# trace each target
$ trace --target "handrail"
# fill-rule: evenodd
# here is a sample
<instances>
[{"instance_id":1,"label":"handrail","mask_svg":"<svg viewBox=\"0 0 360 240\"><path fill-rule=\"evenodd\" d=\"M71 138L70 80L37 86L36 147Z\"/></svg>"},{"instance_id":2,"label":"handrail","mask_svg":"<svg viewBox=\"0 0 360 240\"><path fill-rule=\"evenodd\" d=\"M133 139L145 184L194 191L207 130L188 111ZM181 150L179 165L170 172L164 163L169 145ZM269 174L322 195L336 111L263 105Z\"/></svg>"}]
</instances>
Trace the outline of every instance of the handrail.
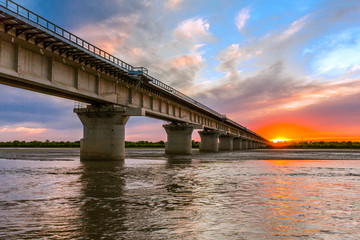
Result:
<instances>
[{"instance_id":1,"label":"handrail","mask_svg":"<svg viewBox=\"0 0 360 240\"><path fill-rule=\"evenodd\" d=\"M85 40L54 24L40 16L29 10L14 2L10 0L0 0L0 6L4 7L9 10L18 15L42 27L56 35L69 41L84 49L85 49L106 60L111 62L119 66L120 68L132 71L134 68L133 66L127 63L112 55L90 43Z\"/></svg>"},{"instance_id":2,"label":"handrail","mask_svg":"<svg viewBox=\"0 0 360 240\"><path fill-rule=\"evenodd\" d=\"M135 67L125 62L101 49L92 44L85 40L54 24L33 12L10 0L0 0L0 7L4 8L29 21L36 25L36 27L47 30L55 36L61 39L65 39L66 42L70 41L70 43L75 45L91 53L95 54L95 56L114 64L122 70L126 72L131 75L135 74L142 75L146 77L150 80L149 83L169 93L170 94L175 95L181 99L202 109L218 117L223 119L223 115L193 99L155 78L148 75L148 70L144 67ZM225 121L227 121L234 125L244 130L257 136L257 134L235 122L225 117Z\"/></svg>"}]
</instances>

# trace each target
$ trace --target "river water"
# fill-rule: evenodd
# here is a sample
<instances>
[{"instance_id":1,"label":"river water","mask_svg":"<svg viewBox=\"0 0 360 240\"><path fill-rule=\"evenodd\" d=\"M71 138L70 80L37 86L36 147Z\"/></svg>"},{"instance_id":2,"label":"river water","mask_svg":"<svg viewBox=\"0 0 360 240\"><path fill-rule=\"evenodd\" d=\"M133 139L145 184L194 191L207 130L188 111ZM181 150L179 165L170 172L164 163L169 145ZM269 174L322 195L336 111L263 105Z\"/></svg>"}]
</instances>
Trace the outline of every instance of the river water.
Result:
<instances>
[{"instance_id":1,"label":"river water","mask_svg":"<svg viewBox=\"0 0 360 240\"><path fill-rule=\"evenodd\" d=\"M185 158L181 157L166 158L162 149L128 149L125 163L98 162L79 162L79 149L0 149L0 239L360 239L360 151L342 150L253 150L238 152L228 152L213 154L200 154L195 149L193 156Z\"/></svg>"}]
</instances>

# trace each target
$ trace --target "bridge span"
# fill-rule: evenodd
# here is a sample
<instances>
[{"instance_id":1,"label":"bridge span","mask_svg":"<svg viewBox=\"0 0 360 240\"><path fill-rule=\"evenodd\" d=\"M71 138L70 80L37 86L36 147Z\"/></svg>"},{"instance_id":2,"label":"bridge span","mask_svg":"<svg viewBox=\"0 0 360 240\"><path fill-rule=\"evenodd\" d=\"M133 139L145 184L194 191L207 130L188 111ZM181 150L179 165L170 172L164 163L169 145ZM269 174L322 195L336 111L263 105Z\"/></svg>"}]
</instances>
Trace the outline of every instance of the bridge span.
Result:
<instances>
[{"instance_id":1,"label":"bridge span","mask_svg":"<svg viewBox=\"0 0 360 240\"><path fill-rule=\"evenodd\" d=\"M215 152L224 150L228 151L266 147L269 141L250 130L208 107L185 95L148 74L148 70L143 67L135 67L102 50L97 47L39 16L33 12L9 0L0 0L0 83L11 86L74 100L89 104L85 106L79 105L73 109L83 123L84 130L80 152L81 160L123 160L125 151L125 126L130 116L145 116L170 122L163 126L167 134L167 139L165 153L170 154L191 154L191 137L194 129L202 129L199 133L201 138L200 151Z\"/></svg>"}]
</instances>

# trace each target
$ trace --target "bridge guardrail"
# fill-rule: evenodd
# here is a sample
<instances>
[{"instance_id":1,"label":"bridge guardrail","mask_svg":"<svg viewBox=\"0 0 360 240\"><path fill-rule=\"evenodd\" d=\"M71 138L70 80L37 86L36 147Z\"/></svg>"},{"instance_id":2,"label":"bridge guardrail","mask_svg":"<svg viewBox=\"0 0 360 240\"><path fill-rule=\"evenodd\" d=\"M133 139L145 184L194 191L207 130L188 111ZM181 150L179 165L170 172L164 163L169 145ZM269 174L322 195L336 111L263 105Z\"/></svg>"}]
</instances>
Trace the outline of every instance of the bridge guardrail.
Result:
<instances>
[{"instance_id":1,"label":"bridge guardrail","mask_svg":"<svg viewBox=\"0 0 360 240\"><path fill-rule=\"evenodd\" d=\"M115 65L129 74L134 73L140 73L152 81L148 82L155 86L188 102L220 118L222 118L223 115L193 99L168 85L153 77L148 74L148 70L144 67L135 67L125 62L101 49L92 44L85 40L54 24L33 12L10 0L0 0L0 6L28 20L37 25L38 28L46 30L55 35L59 38L65 40L65 42L70 42L78 47L82 48L100 58ZM227 118L224 120L227 121L246 131L258 136L257 134L235 122Z\"/></svg>"}]
</instances>

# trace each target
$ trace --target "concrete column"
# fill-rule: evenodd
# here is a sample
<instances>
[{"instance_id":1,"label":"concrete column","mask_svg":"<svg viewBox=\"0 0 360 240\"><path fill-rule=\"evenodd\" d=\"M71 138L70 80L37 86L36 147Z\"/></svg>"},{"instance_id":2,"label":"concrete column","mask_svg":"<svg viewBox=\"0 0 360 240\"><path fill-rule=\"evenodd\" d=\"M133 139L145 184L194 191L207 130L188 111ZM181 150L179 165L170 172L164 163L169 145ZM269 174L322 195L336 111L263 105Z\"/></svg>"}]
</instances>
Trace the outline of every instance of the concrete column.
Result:
<instances>
[{"instance_id":1,"label":"concrete column","mask_svg":"<svg viewBox=\"0 0 360 240\"><path fill-rule=\"evenodd\" d=\"M125 125L129 118L129 116L125 116L123 108L112 105L107 107L89 106L86 108L80 108L74 109L81 121L83 125L83 137L80 142L80 157L81 161L122 161L125 157Z\"/></svg>"},{"instance_id":2,"label":"concrete column","mask_svg":"<svg viewBox=\"0 0 360 240\"><path fill-rule=\"evenodd\" d=\"M218 140L220 135L219 131L200 131L198 132L201 138L200 147L199 151L200 150L202 152L218 152L219 148Z\"/></svg>"},{"instance_id":3,"label":"concrete column","mask_svg":"<svg viewBox=\"0 0 360 240\"><path fill-rule=\"evenodd\" d=\"M248 149L253 149L253 140L248 140Z\"/></svg>"},{"instance_id":4,"label":"concrete column","mask_svg":"<svg viewBox=\"0 0 360 240\"><path fill-rule=\"evenodd\" d=\"M242 140L242 148L243 150L247 150L248 148L248 140L244 138Z\"/></svg>"},{"instance_id":5,"label":"concrete column","mask_svg":"<svg viewBox=\"0 0 360 240\"><path fill-rule=\"evenodd\" d=\"M241 137L234 137L233 142L233 150L241 150L242 148L242 141Z\"/></svg>"},{"instance_id":6,"label":"concrete column","mask_svg":"<svg viewBox=\"0 0 360 240\"><path fill-rule=\"evenodd\" d=\"M163 125L167 134L167 141L165 147L165 153L167 154L178 155L191 155L192 153L192 134L194 127L194 126L186 124L166 124L168 125Z\"/></svg>"},{"instance_id":7,"label":"concrete column","mask_svg":"<svg viewBox=\"0 0 360 240\"><path fill-rule=\"evenodd\" d=\"M230 135L220 135L219 138L219 150L222 151L232 151L233 149L233 140L234 136Z\"/></svg>"}]
</instances>

